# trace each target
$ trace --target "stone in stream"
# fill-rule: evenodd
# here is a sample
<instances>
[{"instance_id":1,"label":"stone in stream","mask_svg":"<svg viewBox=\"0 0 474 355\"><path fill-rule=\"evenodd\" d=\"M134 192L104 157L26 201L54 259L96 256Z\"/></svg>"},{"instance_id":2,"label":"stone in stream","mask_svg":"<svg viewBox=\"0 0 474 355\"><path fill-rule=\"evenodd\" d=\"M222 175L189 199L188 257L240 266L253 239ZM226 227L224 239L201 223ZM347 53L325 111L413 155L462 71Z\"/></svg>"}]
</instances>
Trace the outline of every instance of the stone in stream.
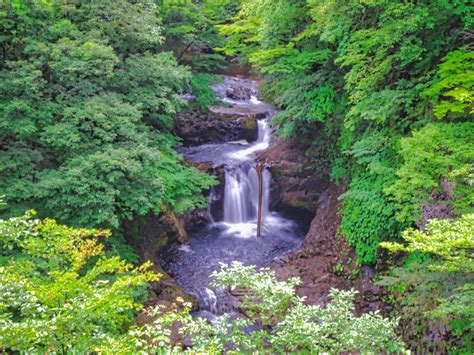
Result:
<instances>
[{"instance_id":1,"label":"stone in stream","mask_svg":"<svg viewBox=\"0 0 474 355\"><path fill-rule=\"evenodd\" d=\"M247 87L231 87L226 90L226 97L236 100L250 100L252 95L255 95L255 90L251 88Z\"/></svg>"}]
</instances>

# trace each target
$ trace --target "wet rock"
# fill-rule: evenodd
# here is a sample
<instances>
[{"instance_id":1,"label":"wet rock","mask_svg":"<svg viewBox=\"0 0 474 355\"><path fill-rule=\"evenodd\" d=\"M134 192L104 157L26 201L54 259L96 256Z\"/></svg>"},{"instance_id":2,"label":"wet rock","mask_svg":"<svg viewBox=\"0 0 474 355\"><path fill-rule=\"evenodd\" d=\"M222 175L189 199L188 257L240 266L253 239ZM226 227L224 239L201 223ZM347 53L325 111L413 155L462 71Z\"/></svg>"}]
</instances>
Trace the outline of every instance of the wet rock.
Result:
<instances>
[{"instance_id":1,"label":"wet rock","mask_svg":"<svg viewBox=\"0 0 474 355\"><path fill-rule=\"evenodd\" d=\"M250 100L251 96L255 94L254 90L250 88L246 87L231 87L226 90L225 96L226 94L226 97L230 98L234 100Z\"/></svg>"},{"instance_id":2,"label":"wet rock","mask_svg":"<svg viewBox=\"0 0 474 355\"><path fill-rule=\"evenodd\" d=\"M169 213L164 215L160 219L160 223L163 225L168 237L172 233L180 243L185 243L188 239L188 235L185 228L185 223L181 218L177 218L175 214Z\"/></svg>"},{"instance_id":3,"label":"wet rock","mask_svg":"<svg viewBox=\"0 0 474 355\"><path fill-rule=\"evenodd\" d=\"M272 209L280 211L308 226L314 216L321 193L328 187L328 180L326 176L318 174L310 169L310 162L305 156L301 147L299 147L298 142L291 140L284 140L280 138L274 138L269 149L259 154L259 158L269 164L272 175L271 193Z\"/></svg>"},{"instance_id":4,"label":"wet rock","mask_svg":"<svg viewBox=\"0 0 474 355\"><path fill-rule=\"evenodd\" d=\"M258 131L255 114L244 114L213 111L203 112L198 110L193 112L189 111L178 114L174 123L174 130L175 134L182 138L185 146L190 146L211 143L216 143L239 140L245 140L249 142L255 141L258 136Z\"/></svg>"},{"instance_id":5,"label":"wet rock","mask_svg":"<svg viewBox=\"0 0 474 355\"><path fill-rule=\"evenodd\" d=\"M174 243L187 240L187 234L184 228L184 223L179 218L172 214L165 214L158 216L151 214L144 216L137 216L134 220L126 222L123 224L124 235L127 241L137 252L140 258L141 263L148 261L152 262L152 270L161 276L159 282L151 282L151 290L146 304L150 306L161 304L170 308L178 296L197 307L197 301L191 296L185 293L167 273L162 269L158 256L159 251L169 243Z\"/></svg>"},{"instance_id":6,"label":"wet rock","mask_svg":"<svg viewBox=\"0 0 474 355\"><path fill-rule=\"evenodd\" d=\"M197 209L186 213L179 217L181 221L182 219L183 224L188 235L206 226L210 222L211 218L207 209L203 208ZM180 240L181 243L186 242Z\"/></svg>"},{"instance_id":7,"label":"wet rock","mask_svg":"<svg viewBox=\"0 0 474 355\"><path fill-rule=\"evenodd\" d=\"M361 277L359 281L359 288L360 292L365 296L363 297L369 298L373 295L378 295L380 292L380 288L372 282L373 277L376 275L376 271L370 266L365 264L362 268L361 273Z\"/></svg>"}]
</instances>

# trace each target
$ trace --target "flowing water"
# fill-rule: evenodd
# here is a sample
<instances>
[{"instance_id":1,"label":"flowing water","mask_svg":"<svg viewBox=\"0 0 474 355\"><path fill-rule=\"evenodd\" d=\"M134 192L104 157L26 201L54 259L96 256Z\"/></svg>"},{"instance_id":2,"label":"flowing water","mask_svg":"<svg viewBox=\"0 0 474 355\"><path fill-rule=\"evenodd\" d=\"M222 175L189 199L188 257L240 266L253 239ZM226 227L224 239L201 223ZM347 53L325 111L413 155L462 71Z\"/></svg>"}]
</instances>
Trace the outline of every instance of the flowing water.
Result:
<instances>
[{"instance_id":1,"label":"flowing water","mask_svg":"<svg viewBox=\"0 0 474 355\"><path fill-rule=\"evenodd\" d=\"M200 304L200 315L220 314L233 310L234 300L224 290L209 286L211 272L220 269L221 263L229 264L233 261L240 261L248 265L265 266L277 257L296 249L302 240L302 235L295 223L270 210L270 190L271 174L267 168L263 172L262 205L262 223L261 236L257 237L258 176L256 170L256 153L267 149L272 138L271 119L275 112L270 106L257 99L257 83L251 80L224 76L224 81L213 87L218 97L231 107L218 107L210 109L223 114L246 114L257 115L258 139L250 143L240 141L205 145L184 148L180 151L190 161L209 162L214 166L224 165L225 179L222 221L213 218L207 227L191 236L188 243L168 249L162 256L164 268L186 292L196 297ZM236 91L245 93L237 98L228 96ZM216 198L211 191L210 204Z\"/></svg>"}]
</instances>

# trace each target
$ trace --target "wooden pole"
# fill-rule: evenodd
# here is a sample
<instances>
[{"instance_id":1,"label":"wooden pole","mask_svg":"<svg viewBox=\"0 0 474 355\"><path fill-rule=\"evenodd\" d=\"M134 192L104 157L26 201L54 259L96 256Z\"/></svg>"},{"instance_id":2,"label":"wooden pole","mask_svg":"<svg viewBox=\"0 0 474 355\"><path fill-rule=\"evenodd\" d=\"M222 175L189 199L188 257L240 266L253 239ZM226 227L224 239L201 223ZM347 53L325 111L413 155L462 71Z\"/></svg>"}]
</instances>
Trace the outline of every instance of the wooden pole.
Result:
<instances>
[{"instance_id":1,"label":"wooden pole","mask_svg":"<svg viewBox=\"0 0 474 355\"><path fill-rule=\"evenodd\" d=\"M263 172L264 164L261 162L259 162L256 167L256 171L258 175L258 184L259 188L258 197L257 224L257 237L261 237L261 215L263 191Z\"/></svg>"}]
</instances>

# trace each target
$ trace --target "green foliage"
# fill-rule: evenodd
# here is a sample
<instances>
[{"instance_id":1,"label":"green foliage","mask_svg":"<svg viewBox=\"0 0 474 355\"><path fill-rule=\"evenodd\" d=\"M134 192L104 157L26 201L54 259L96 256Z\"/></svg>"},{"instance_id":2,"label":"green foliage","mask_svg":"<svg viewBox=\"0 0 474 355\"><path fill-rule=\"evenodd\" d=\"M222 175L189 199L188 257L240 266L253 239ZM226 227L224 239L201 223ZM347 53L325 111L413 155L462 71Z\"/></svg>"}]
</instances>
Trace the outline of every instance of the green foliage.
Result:
<instances>
[{"instance_id":1,"label":"green foliage","mask_svg":"<svg viewBox=\"0 0 474 355\"><path fill-rule=\"evenodd\" d=\"M386 286L395 299L395 309L400 318L400 333L405 341L414 352L429 351L460 352L469 352L472 347L473 338L471 321L460 313L448 312L436 318L437 311L453 305L456 309L472 307L472 291L464 292L464 286L469 287L473 282L472 276L463 273L453 272L439 272L431 270L426 264L413 263L408 266L398 267L392 267L389 273L383 276L378 283L382 286ZM433 342L433 336L439 337L437 341Z\"/></svg>"},{"instance_id":2,"label":"green foliage","mask_svg":"<svg viewBox=\"0 0 474 355\"><path fill-rule=\"evenodd\" d=\"M455 34L469 23L472 13L463 1L452 3L445 2L363 1L352 0L342 1L273 1L243 1L240 10L231 23L220 26L221 32L230 38L224 49L229 54L238 53L266 74L266 91L281 109L274 121L283 137L297 137L307 148L307 155L315 165L315 171L321 171L320 166L330 166L335 179L349 179L348 191L344 198L343 214L343 231L350 243L356 247L362 262L373 262L379 241L396 238L400 229L394 217L396 207L389 194L410 194L422 180L415 179L413 183L403 176L397 183L395 172L402 160L411 160L411 153L400 147L397 141L412 130L426 125L433 117L429 99L436 103L434 113L457 111L457 121L468 121L471 102L469 94L472 89L472 54L461 44L463 39ZM420 193L410 206L419 210L421 202L430 195ZM469 206L468 198L457 193L455 204ZM430 167L425 165L418 174L431 176ZM413 222L419 216L408 218L400 217L399 223ZM461 158L461 165L451 167L457 169L470 163ZM386 153L381 153L380 144L386 145ZM388 190L395 183L399 192ZM420 167L420 161L412 166Z\"/></svg>"},{"instance_id":3,"label":"green foliage","mask_svg":"<svg viewBox=\"0 0 474 355\"><path fill-rule=\"evenodd\" d=\"M473 160L472 100L473 66L470 45L473 12L467 1L419 1L415 2L372 0L284 1L244 0L232 22L218 27L228 39L223 49L226 54L238 54L261 70L265 77L265 93L281 110L273 121L282 137L296 138L312 164L315 173L327 174L336 181L346 180L347 192L341 196L341 231L350 245L356 249L358 264L376 262L379 242L396 240L402 230L439 209L452 214L462 214L472 210ZM427 309L419 306L424 302L429 305L430 290L440 289L440 295L450 297L449 277L430 271L431 282L420 282L424 274L420 270L404 288L413 292L403 310L407 312L404 322ZM421 336L406 336L413 346L434 351L462 348L459 337L452 341L440 332L438 336L430 338L412 329L418 324L414 321L410 327L403 329ZM446 325L439 317L435 320L441 328ZM444 119L447 123L433 122L435 117Z\"/></svg>"},{"instance_id":4,"label":"green foliage","mask_svg":"<svg viewBox=\"0 0 474 355\"><path fill-rule=\"evenodd\" d=\"M200 73L192 76L190 81L193 95L197 96L197 103L201 109L205 109L211 105L217 103L215 94L211 88L210 89L210 84L214 83L218 81L218 77L210 74Z\"/></svg>"},{"instance_id":5,"label":"green foliage","mask_svg":"<svg viewBox=\"0 0 474 355\"><path fill-rule=\"evenodd\" d=\"M382 246L394 252L398 250L402 250L409 253L418 252L433 254L441 258L441 261L431 266L434 270L457 272L465 272L469 273L474 271L474 260L471 251L474 247L474 214L468 214L462 216L458 219L431 220L424 231L417 230L410 228L404 231L402 235L404 240L408 243L406 246L398 243L382 243Z\"/></svg>"},{"instance_id":6,"label":"green foliage","mask_svg":"<svg viewBox=\"0 0 474 355\"><path fill-rule=\"evenodd\" d=\"M171 327L179 322L181 335L192 338L192 346L187 352L204 352L208 353L254 351L274 352L289 351L321 351L335 353L354 350L363 351L376 350L401 351L404 345L395 334L396 321L385 319L375 312L356 317L353 311L354 291L331 290L332 302L325 308L305 305L302 298L296 296L295 287L300 281L295 278L285 282L276 280L274 273L265 268L257 272L255 267L246 267L239 263L214 274L217 285L242 288L246 295L241 305L249 318L230 319L226 316L219 317L214 326L203 319L193 319L189 313L191 305L185 304L179 309L165 310L162 305L145 311L152 320L144 325L131 325L132 318L142 307L146 294L144 289L148 281L157 281L157 275L147 270L150 264L134 267L119 257L106 255L101 239L111 235L108 231L69 228L50 219L36 220L32 211L23 216L0 221L0 326L0 347L8 351L49 352L154 353L184 350L181 344L171 342ZM272 326L271 333L265 330L245 331L252 323Z\"/></svg>"},{"instance_id":7,"label":"green foliage","mask_svg":"<svg viewBox=\"0 0 474 355\"><path fill-rule=\"evenodd\" d=\"M426 315L447 326L452 336L444 345L448 351L455 347L469 351L474 339L472 331L474 324L474 308L472 301L474 294L474 281L472 275L474 268L474 259L471 252L474 247L474 214L466 214L457 219L431 220L424 231L408 229L402 234L406 244L394 243L382 243L382 246L392 251L402 250L409 253L422 253L432 257L422 264L412 264L406 269L394 268L391 275L382 278L381 284L404 290L399 296L405 323L419 323ZM422 331L427 332L423 327Z\"/></svg>"},{"instance_id":8,"label":"green foliage","mask_svg":"<svg viewBox=\"0 0 474 355\"><path fill-rule=\"evenodd\" d=\"M148 282L158 278L155 274L147 270L149 265L145 264L137 268L117 257L105 256L103 245L100 240L110 235L109 231L99 230L76 229L60 225L50 219L41 220L33 219L35 212L31 211L23 216L0 221L0 347L5 350L28 352L89 352L102 342L105 336L115 337L124 332L147 295L145 291Z\"/></svg>"},{"instance_id":9,"label":"green foliage","mask_svg":"<svg viewBox=\"0 0 474 355\"><path fill-rule=\"evenodd\" d=\"M435 203L440 200L447 205L454 207L454 213L466 213L472 208L474 201L474 196L471 183L462 176L449 175L451 171L464 167L466 164L471 165L474 160L474 146L472 138L474 137L474 124L469 122L463 123L431 123L419 130L412 133L412 137L406 137L401 140L401 152L405 159L404 163L397 172L398 180L385 191L392 195L399 211L397 218L402 221L412 221L420 219L421 205L423 201L429 203L430 197L443 194L448 196L444 198L431 198Z\"/></svg>"},{"instance_id":10,"label":"green foliage","mask_svg":"<svg viewBox=\"0 0 474 355\"><path fill-rule=\"evenodd\" d=\"M128 333L117 340L113 338L102 346L101 350L107 352L121 350L128 353L142 351L146 353L169 351L172 347L167 337L170 333L168 326L174 322L179 322L181 335L191 338L192 346L184 349L178 345L174 347L174 351L196 353L244 353L255 352L270 353L293 352L325 352L334 354L346 351L403 351L403 344L395 333L396 320L387 320L377 313L369 313L356 317L353 312L354 291L344 291L333 289L330 294L332 301L326 308L305 305L302 299L295 295L295 286L300 280L292 279L287 282L277 281L274 274L267 269L256 271L255 267L246 267L239 263L235 263L230 267L224 266L220 272L214 274L217 285L240 288L246 293L242 306L248 316L231 319L226 315L217 317L213 325L201 318L193 319L190 315L185 313L190 308L185 308L184 312L170 312L165 314L158 308L150 311L150 315L162 314L151 324L132 328ZM271 325L271 332L264 328L249 331L249 327L256 324Z\"/></svg>"},{"instance_id":11,"label":"green foliage","mask_svg":"<svg viewBox=\"0 0 474 355\"><path fill-rule=\"evenodd\" d=\"M340 196L343 202L341 229L349 244L355 248L358 257L357 261L359 264L366 263L375 263L377 256L377 250L381 241L397 238L402 227L395 219L396 210L394 205L390 203L389 197L384 193L384 189L392 184L395 179L395 171L393 167L397 166L396 145L391 144L391 138L378 132L368 132L365 136L352 145L351 149L344 152L349 155L353 164L357 164L353 170L357 172L353 176L346 193Z\"/></svg>"},{"instance_id":12,"label":"green foliage","mask_svg":"<svg viewBox=\"0 0 474 355\"><path fill-rule=\"evenodd\" d=\"M230 339L234 352L249 352L261 350L272 352L322 352L337 353L356 350L360 352L369 351L401 351L404 346L395 334L396 320L384 319L379 313L368 313L356 318L353 312L354 291L344 291L333 289L330 294L332 302L324 308L312 305L305 305L302 298L296 296L295 287L299 282L296 277L284 282L277 280L274 273L268 269L263 269L257 272L254 266L245 266L237 262L230 267L224 266L220 272L214 274L218 285L242 289L246 295L241 306L250 319L241 318L231 321L221 317L218 321L218 327L213 327L202 322L199 335L192 338L197 344L196 350L201 351L211 348L219 352L226 350L226 344ZM246 333L244 329L256 321L273 329L269 334L264 329ZM202 337L203 330L212 337Z\"/></svg>"},{"instance_id":13,"label":"green foliage","mask_svg":"<svg viewBox=\"0 0 474 355\"><path fill-rule=\"evenodd\" d=\"M206 0L202 1L184 0L165 0L160 2L160 14L163 19L164 32L166 39L164 47L172 50L180 62L184 62L190 64L193 68L201 71L208 72L222 67L225 57L214 51L213 48L221 46L224 40L223 36L219 34L215 26L228 18L235 10L238 0Z\"/></svg>"},{"instance_id":14,"label":"green foliage","mask_svg":"<svg viewBox=\"0 0 474 355\"><path fill-rule=\"evenodd\" d=\"M438 118L444 118L447 116L469 116L474 114L474 96L473 92L474 86L474 54L469 48L461 48L463 49L450 52L439 66L437 73L437 79L433 82L432 86L426 93L432 97L435 104L433 111Z\"/></svg>"},{"instance_id":15,"label":"green foliage","mask_svg":"<svg viewBox=\"0 0 474 355\"><path fill-rule=\"evenodd\" d=\"M395 208L389 203L388 198L383 192L384 185L383 181L379 180L380 176L375 177L365 174L353 178L349 186L348 192L342 195L344 208L342 214L341 230L349 244L355 248L358 257L357 261L359 264L368 263L374 263L377 258L377 251L379 244L382 240L389 240L397 236L401 226L395 220Z\"/></svg>"},{"instance_id":16,"label":"green foliage","mask_svg":"<svg viewBox=\"0 0 474 355\"><path fill-rule=\"evenodd\" d=\"M189 69L178 65L173 55L161 50L164 40L160 17L161 8L150 0L137 2L122 0L96 2L92 1L64 4L56 2L1 2L1 21L6 27L6 35L2 37L2 49L0 57L0 188L8 203L11 216L24 208L41 207L41 213L78 226L108 226L118 228L124 220L152 212L158 215L165 207L179 213L203 205L202 191L213 184L213 179L183 164L173 148L178 142L171 134L173 118L186 104L180 97L190 77Z\"/></svg>"}]
</instances>

